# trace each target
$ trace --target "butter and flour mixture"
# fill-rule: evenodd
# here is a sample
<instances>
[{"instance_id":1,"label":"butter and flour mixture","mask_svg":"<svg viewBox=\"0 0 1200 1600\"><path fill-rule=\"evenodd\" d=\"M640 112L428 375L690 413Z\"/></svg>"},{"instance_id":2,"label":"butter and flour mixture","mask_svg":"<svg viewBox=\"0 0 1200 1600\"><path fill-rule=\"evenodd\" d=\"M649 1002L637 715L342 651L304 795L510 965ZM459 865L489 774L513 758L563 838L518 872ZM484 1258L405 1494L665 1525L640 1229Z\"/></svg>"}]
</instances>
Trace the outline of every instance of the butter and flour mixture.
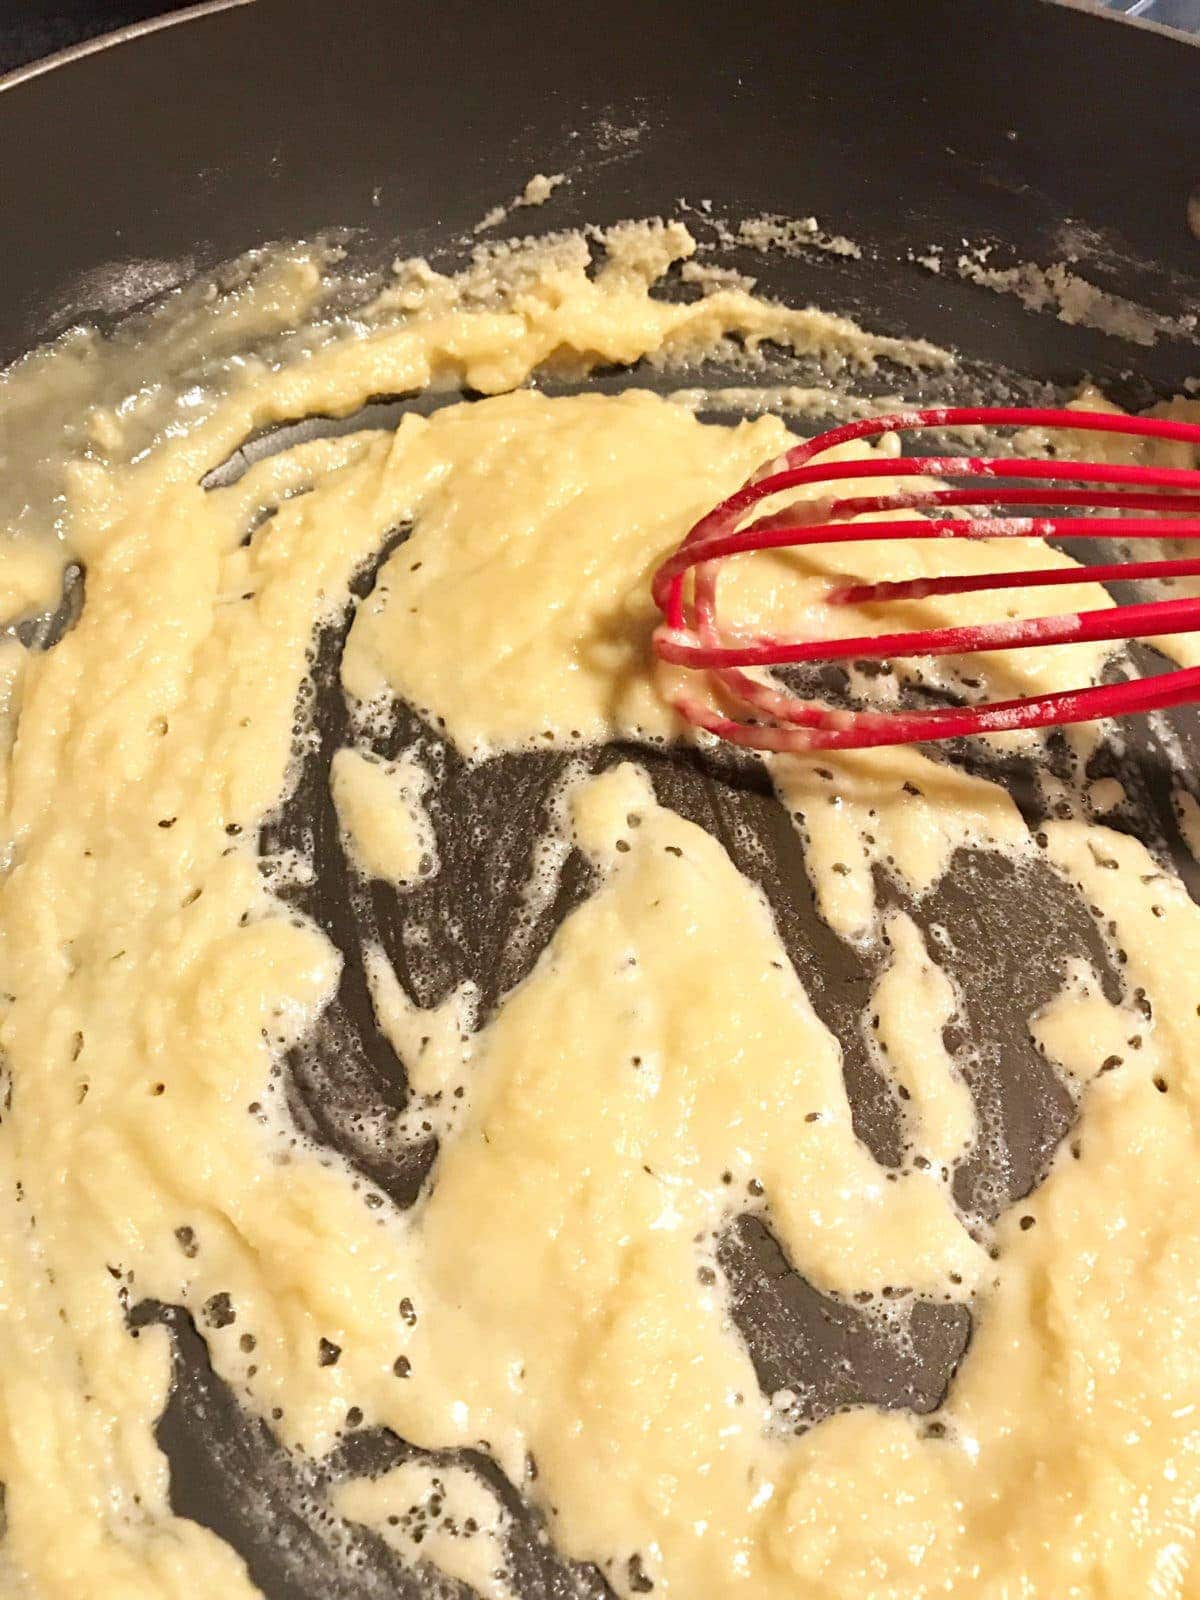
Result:
<instances>
[{"instance_id":1,"label":"butter and flour mixture","mask_svg":"<svg viewBox=\"0 0 1200 1600\"><path fill-rule=\"evenodd\" d=\"M1099 731L1001 741L964 756L906 750L747 762L685 739L650 653L649 573L700 514L790 442L778 416L718 427L645 388L589 393L581 373L770 341L844 368L937 366L942 354L720 285L682 304L650 291L692 243L681 226L617 229L595 269L582 239L488 256L458 281L409 263L352 327L322 321L322 263L300 251L145 335L162 370L142 370L136 347L75 335L2 379L8 612L45 606L74 562L79 614L54 645L12 636L1 648L3 873L0 883L0 1373L1 1589L33 1598L255 1596L272 1569L200 1521L156 1434L189 1318L256 1454L217 1462L287 1563L272 1504L301 1495L313 1536L287 1570L313 1594L656 1595L668 1600L1196 1596L1200 1480L1200 912L1156 845L1125 826ZM760 628L819 627L822 575L913 576L929 551L869 545L756 557L729 571L725 606ZM452 388L479 396L283 449L220 471L247 440L306 415L348 417L371 398ZM1098 646L973 661L992 694L1071 687L1112 665ZM1066 564L1045 546L937 548L937 566ZM989 618L1038 601L1014 592L952 601L954 616ZM904 605L905 625L930 625L951 613L933 599ZM557 398L525 383L537 373L571 377ZM951 663L924 690L962 690ZM869 1345L875 1388L849 1370ZM1068 588L1062 609L1105 601Z\"/></svg>"}]
</instances>

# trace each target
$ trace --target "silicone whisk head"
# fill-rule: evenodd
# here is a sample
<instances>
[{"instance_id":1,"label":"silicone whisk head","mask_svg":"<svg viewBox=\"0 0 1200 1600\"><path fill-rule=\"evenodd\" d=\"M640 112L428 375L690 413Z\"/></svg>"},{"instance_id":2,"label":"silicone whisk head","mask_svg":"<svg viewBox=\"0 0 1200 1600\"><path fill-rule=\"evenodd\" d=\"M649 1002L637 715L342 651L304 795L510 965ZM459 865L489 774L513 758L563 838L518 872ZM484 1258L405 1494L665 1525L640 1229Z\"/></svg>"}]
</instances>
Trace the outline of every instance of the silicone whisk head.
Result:
<instances>
[{"instance_id":1,"label":"silicone whisk head","mask_svg":"<svg viewBox=\"0 0 1200 1600\"><path fill-rule=\"evenodd\" d=\"M830 461L825 453L850 441L929 428L1000 427L1091 432L1200 446L1200 425L1069 409L958 407L914 410L850 423L794 447L702 518L652 579L653 597L662 614L652 645L658 658L706 676L711 693L703 697L685 686L673 701L686 720L729 742L762 750L789 751L893 745L1115 717L1200 700L1200 667L1000 701L913 711L837 709L793 692L769 672L775 667L845 661L878 662L1097 641L1118 641L1200 629L1200 597L1169 598L1058 614L836 638L783 638L723 628L716 603L721 562L756 551L887 540L1104 539L1124 541L1200 539L1200 470L1064 459L943 455ZM830 606L856 606L991 591L1200 576L1200 556L924 577L901 581L831 583L822 597ZM863 493L872 478L915 480L910 492ZM755 513L762 502L795 489L806 496L782 510Z\"/></svg>"}]
</instances>

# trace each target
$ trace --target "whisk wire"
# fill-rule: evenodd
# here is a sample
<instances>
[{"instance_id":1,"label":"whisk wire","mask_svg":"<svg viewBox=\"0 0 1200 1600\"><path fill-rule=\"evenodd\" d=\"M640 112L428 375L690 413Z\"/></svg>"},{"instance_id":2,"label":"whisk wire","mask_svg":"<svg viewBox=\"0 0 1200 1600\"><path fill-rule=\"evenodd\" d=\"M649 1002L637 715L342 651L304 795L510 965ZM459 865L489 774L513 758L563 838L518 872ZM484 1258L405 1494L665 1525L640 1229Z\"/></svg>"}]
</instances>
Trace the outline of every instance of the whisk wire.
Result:
<instances>
[{"instance_id":1,"label":"whisk wire","mask_svg":"<svg viewBox=\"0 0 1200 1600\"><path fill-rule=\"evenodd\" d=\"M781 548L908 540L1075 539L1170 540L1200 538L1200 470L1128 463L973 456L915 456L890 459L814 461L836 446L881 434L927 428L998 426L1103 433L1200 447L1200 426L1159 418L1133 418L1101 412L1022 408L933 408L855 421L796 446L702 518L652 579L652 594L665 619L655 632L654 649L661 660L702 672L752 715L749 721L725 716L685 688L675 700L684 718L725 740L760 749L853 748L1059 724L1167 707L1200 697L1200 669L1181 669L1155 676L969 706L919 711L846 711L816 704L741 669L851 660L878 661L1091 642L1112 642L1200 629L1200 597L1170 598L1046 616L845 637L794 640L721 630L716 601L720 562L732 557ZM1200 577L1200 558L1165 558L870 582L844 580L829 585L822 598L828 605L857 607L997 590ZM917 480L911 490L842 495L835 486L876 478ZM747 520L756 507L779 494L828 486L833 490ZM1118 516L1059 515L1056 508L1118 511ZM983 514L1023 506L1039 507L1037 515Z\"/></svg>"}]
</instances>

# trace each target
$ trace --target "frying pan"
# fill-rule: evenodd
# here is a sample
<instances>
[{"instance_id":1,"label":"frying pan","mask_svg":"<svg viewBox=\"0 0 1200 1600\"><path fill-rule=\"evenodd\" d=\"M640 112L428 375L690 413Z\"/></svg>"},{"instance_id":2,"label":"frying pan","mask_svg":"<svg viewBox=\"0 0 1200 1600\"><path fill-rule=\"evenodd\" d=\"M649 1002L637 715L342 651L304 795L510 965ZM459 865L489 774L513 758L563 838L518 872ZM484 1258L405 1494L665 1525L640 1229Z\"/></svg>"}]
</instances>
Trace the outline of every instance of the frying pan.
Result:
<instances>
[{"instance_id":1,"label":"frying pan","mask_svg":"<svg viewBox=\"0 0 1200 1600\"><path fill-rule=\"evenodd\" d=\"M928 337L962 352L961 379L1002 395L1047 396L1089 374L1125 403L1144 404L1200 371L1200 351L1185 328L1140 347L912 262L935 247L950 268L965 244L991 246L990 265L1066 261L1098 288L1176 320L1192 311L1200 278L1193 191L1200 182L1200 53L1182 38L1041 0L843 0L826 6L631 0L403 3L399 0L228 0L0 81L0 210L8 234L0 309L0 362L87 316L103 322L257 244L340 228L364 268L404 251L452 263L474 221L538 170L571 175L547 211L520 214L531 231L659 213L710 200L716 213L810 215L859 242L863 254L732 255L768 294L848 312L889 332ZM404 1069L376 1033L358 954L367 935L383 940L407 985L426 1004L468 976L479 985L485 1016L591 887L585 862L572 856L532 942L517 953L509 936L531 845L563 763L554 752L501 757L472 769L443 749L445 778L432 806L443 872L401 903L383 884L359 885L345 868L327 784L328 759L348 736L336 669L348 622L343 618L313 640L318 735L293 794L263 830L263 853L300 845L316 852L316 882L288 892L347 955L341 988L310 1043L287 1063L290 1105L304 1129L358 1163L402 1205L411 1204L437 1155L433 1143L395 1162L357 1148L347 1130L364 1105L403 1106ZM963 1009L946 1040L1003 1130L998 1149L970 1159L955 1176L959 1201L984 1222L1034 1188L1071 1129L1076 1109L1030 1043L1027 1018L1059 989L1068 957L1086 955L1115 999L1121 981L1083 906L1048 868L1031 891L1000 856L963 851L914 916L949 930ZM159 1427L177 1511L210 1525L239 1550L270 1600L350 1600L428 1593L380 1542L366 1536L352 1565L336 1558L337 1531L313 1511L332 1472L366 1473L418 1453L395 1435L360 1427L324 1462L291 1461L213 1373L200 1334L180 1308L143 1302L130 1317L168 1325L175 1349L175 1384ZM720 1243L732 1317L766 1393L788 1386L807 1396L799 1427L859 1403L935 1410L971 1337L966 1308L916 1306L908 1357L879 1341L855 1306L825 1298L794 1271L771 1234L769 1216L739 1218ZM791 827L754 766L732 757L604 748L585 757L596 768L631 753L649 769L661 799L715 833L770 899L783 940L820 1014L841 1040L857 1130L885 1167L900 1160L896 1107L872 1067L859 1030L879 958L845 945L817 918ZM1197 789L1200 725L1185 714L1131 728L1124 749L1101 748L1086 777L1118 776L1128 799L1105 821L1135 833L1197 887L1171 805L1172 788ZM513 1567L525 1597L611 1594L603 1573L574 1565L538 1536L538 1519L483 1451L466 1453L514 1512ZM1046 804L1027 764L952 746L942 756L1007 783L1035 830ZM437 736L403 706L378 743L384 755ZM435 931L419 969L408 964L403 923L416 917ZM1064 745L1052 737L1046 760L1073 783ZM393 420L403 399L370 406L364 424ZM902 905L899 886L882 877L880 897Z\"/></svg>"}]
</instances>

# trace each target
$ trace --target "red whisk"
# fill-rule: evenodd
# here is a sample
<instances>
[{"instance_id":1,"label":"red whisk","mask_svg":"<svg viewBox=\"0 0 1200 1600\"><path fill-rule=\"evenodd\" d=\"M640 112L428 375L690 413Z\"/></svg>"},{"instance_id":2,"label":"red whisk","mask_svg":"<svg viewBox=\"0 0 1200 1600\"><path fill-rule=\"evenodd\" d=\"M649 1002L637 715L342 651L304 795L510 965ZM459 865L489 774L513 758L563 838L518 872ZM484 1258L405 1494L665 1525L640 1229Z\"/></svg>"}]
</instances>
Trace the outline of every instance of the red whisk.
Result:
<instances>
[{"instance_id":1,"label":"red whisk","mask_svg":"<svg viewBox=\"0 0 1200 1600\"><path fill-rule=\"evenodd\" d=\"M972 425L1062 428L1200 445L1200 425L1067 409L933 408L856 421L800 444L702 518L653 577L653 596L664 618L654 633L654 652L663 661L705 672L749 717L724 716L685 690L673 702L687 720L732 743L773 751L893 745L1125 715L1200 699L1200 667L1176 670L1152 677L967 706L918 711L850 711L823 706L745 673L746 668L851 660L874 661L1142 637L1200 629L1200 598L1180 598L1026 619L832 639L793 640L721 630L716 608L719 562L758 550L882 540L1029 538L1175 539L1200 537L1200 471L1063 460L933 456L812 463L812 458L843 442L895 431ZM836 582L823 597L831 605L851 605L1015 588L1200 576L1200 559L1167 559L867 583ZM873 478L935 477L940 485L901 493L819 498L747 522L755 505L785 490ZM1012 515L1006 510L1023 506L1105 509L1120 515ZM932 513L899 520L844 520L896 510ZM944 514L957 506L1006 508L1001 515Z\"/></svg>"}]
</instances>

